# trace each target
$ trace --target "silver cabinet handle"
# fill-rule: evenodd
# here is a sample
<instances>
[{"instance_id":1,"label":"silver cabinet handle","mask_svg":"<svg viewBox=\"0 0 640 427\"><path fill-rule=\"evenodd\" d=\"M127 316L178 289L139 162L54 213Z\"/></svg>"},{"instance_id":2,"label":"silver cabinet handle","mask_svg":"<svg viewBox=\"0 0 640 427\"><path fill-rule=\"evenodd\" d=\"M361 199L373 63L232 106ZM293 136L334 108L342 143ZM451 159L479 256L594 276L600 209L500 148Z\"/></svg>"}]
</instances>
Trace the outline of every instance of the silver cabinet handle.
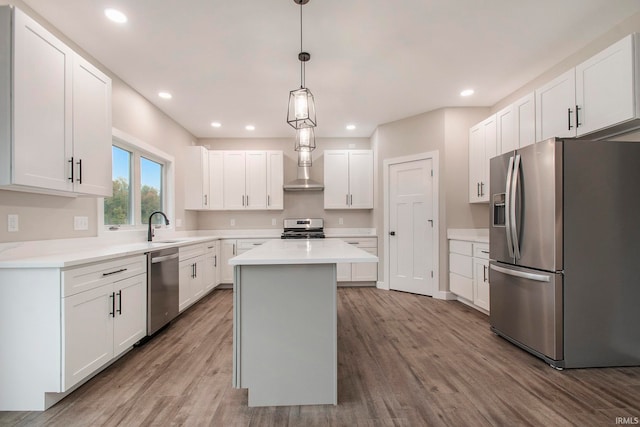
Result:
<instances>
[{"instance_id":1,"label":"silver cabinet handle","mask_svg":"<svg viewBox=\"0 0 640 427\"><path fill-rule=\"evenodd\" d=\"M572 111L571 108L568 108L568 130L571 130L573 127L571 123L571 115Z\"/></svg>"},{"instance_id":2,"label":"silver cabinet handle","mask_svg":"<svg viewBox=\"0 0 640 427\"><path fill-rule=\"evenodd\" d=\"M204 204L206 207L208 202L207 198L207 195L204 195Z\"/></svg>"},{"instance_id":3,"label":"silver cabinet handle","mask_svg":"<svg viewBox=\"0 0 640 427\"><path fill-rule=\"evenodd\" d=\"M249 197L247 194L246 199L246 205L248 208L249 204Z\"/></svg>"},{"instance_id":4,"label":"silver cabinet handle","mask_svg":"<svg viewBox=\"0 0 640 427\"><path fill-rule=\"evenodd\" d=\"M550 282L550 277L547 275L531 273L524 272L516 270L513 270L501 267L491 264L490 268L495 271L508 275L541 282Z\"/></svg>"},{"instance_id":5,"label":"silver cabinet handle","mask_svg":"<svg viewBox=\"0 0 640 427\"><path fill-rule=\"evenodd\" d=\"M214 255L214 267L217 267L217 255Z\"/></svg>"},{"instance_id":6,"label":"silver cabinet handle","mask_svg":"<svg viewBox=\"0 0 640 427\"><path fill-rule=\"evenodd\" d=\"M127 268L123 268L121 269L106 273L102 273L103 278L104 277L119 273L126 271L127 271Z\"/></svg>"},{"instance_id":7,"label":"silver cabinet handle","mask_svg":"<svg viewBox=\"0 0 640 427\"><path fill-rule=\"evenodd\" d=\"M270 206L270 197L271 196L267 195L267 206Z\"/></svg>"},{"instance_id":8,"label":"silver cabinet handle","mask_svg":"<svg viewBox=\"0 0 640 427\"><path fill-rule=\"evenodd\" d=\"M70 164L70 168L71 176L67 179L73 183L74 181L74 159L72 156L71 159L67 162Z\"/></svg>"},{"instance_id":9,"label":"silver cabinet handle","mask_svg":"<svg viewBox=\"0 0 640 427\"><path fill-rule=\"evenodd\" d=\"M486 284L487 280L486 274L487 272L487 266L485 265L483 265L483 282L485 282Z\"/></svg>"},{"instance_id":10,"label":"silver cabinet handle","mask_svg":"<svg viewBox=\"0 0 640 427\"><path fill-rule=\"evenodd\" d=\"M79 159L77 163L79 171L77 182L80 184L82 184L82 159Z\"/></svg>"},{"instance_id":11,"label":"silver cabinet handle","mask_svg":"<svg viewBox=\"0 0 640 427\"><path fill-rule=\"evenodd\" d=\"M245 206L245 197L246 196L242 195L242 206Z\"/></svg>"},{"instance_id":12,"label":"silver cabinet handle","mask_svg":"<svg viewBox=\"0 0 640 427\"><path fill-rule=\"evenodd\" d=\"M354 205L353 204L353 196L351 193L350 198L350 206Z\"/></svg>"}]
</instances>

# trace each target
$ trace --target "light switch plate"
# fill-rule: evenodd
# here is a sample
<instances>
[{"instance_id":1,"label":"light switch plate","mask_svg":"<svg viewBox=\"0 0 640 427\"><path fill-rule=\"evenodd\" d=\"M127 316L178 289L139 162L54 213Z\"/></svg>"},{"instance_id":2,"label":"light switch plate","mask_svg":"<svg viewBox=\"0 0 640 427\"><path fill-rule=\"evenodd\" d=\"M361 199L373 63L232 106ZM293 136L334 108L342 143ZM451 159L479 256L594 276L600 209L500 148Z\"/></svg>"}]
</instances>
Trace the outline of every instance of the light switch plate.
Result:
<instances>
[{"instance_id":1,"label":"light switch plate","mask_svg":"<svg viewBox=\"0 0 640 427\"><path fill-rule=\"evenodd\" d=\"M235 226L235 219L230 219L230 226Z\"/></svg>"},{"instance_id":2,"label":"light switch plate","mask_svg":"<svg viewBox=\"0 0 640 427\"><path fill-rule=\"evenodd\" d=\"M18 232L19 230L19 216L16 214L9 214L7 217L7 231L10 232Z\"/></svg>"},{"instance_id":3,"label":"light switch plate","mask_svg":"<svg viewBox=\"0 0 640 427\"><path fill-rule=\"evenodd\" d=\"M272 218L271 225L273 226L277 225L276 219L274 218Z\"/></svg>"},{"instance_id":4,"label":"light switch plate","mask_svg":"<svg viewBox=\"0 0 640 427\"><path fill-rule=\"evenodd\" d=\"M88 230L88 217L86 216L74 216L74 230L79 231Z\"/></svg>"},{"instance_id":5,"label":"light switch plate","mask_svg":"<svg viewBox=\"0 0 640 427\"><path fill-rule=\"evenodd\" d=\"M339 225L343 225L344 223L344 221L342 217L340 217L339 220Z\"/></svg>"}]
</instances>

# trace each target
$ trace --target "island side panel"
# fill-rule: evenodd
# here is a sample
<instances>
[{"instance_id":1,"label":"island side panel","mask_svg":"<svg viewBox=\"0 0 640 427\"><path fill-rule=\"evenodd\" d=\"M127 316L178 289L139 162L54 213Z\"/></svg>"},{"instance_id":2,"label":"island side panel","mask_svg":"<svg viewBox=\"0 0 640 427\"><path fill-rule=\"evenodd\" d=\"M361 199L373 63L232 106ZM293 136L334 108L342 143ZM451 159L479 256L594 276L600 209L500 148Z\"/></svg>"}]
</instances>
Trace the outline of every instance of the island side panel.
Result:
<instances>
[{"instance_id":1,"label":"island side panel","mask_svg":"<svg viewBox=\"0 0 640 427\"><path fill-rule=\"evenodd\" d=\"M337 339L336 264L305 264L301 265L242 265L236 273L236 304L235 325L237 376L238 387L249 389L249 406L270 406L320 404L337 404Z\"/></svg>"}]
</instances>

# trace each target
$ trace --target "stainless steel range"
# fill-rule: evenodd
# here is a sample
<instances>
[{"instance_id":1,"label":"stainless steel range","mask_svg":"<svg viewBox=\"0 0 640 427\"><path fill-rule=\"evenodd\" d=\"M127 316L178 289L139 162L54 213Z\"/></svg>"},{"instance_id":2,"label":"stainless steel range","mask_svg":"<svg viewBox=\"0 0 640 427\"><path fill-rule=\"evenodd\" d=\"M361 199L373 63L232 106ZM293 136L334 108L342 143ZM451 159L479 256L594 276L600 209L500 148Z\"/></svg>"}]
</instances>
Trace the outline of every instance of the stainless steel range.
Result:
<instances>
[{"instance_id":1,"label":"stainless steel range","mask_svg":"<svg viewBox=\"0 0 640 427\"><path fill-rule=\"evenodd\" d=\"M295 219L285 219L283 222L284 230L281 236L282 239L308 239L323 238L325 237L324 230L324 221L320 218L299 218Z\"/></svg>"}]
</instances>

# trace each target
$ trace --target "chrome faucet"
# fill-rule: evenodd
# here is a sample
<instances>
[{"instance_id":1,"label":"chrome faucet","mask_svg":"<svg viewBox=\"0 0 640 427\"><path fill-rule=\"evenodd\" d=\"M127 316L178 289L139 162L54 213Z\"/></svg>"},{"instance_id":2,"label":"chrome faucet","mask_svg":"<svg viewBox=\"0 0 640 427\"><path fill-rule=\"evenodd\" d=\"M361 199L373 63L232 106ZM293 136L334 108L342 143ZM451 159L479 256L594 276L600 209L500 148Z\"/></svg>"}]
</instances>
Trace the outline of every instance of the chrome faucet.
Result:
<instances>
[{"instance_id":1,"label":"chrome faucet","mask_svg":"<svg viewBox=\"0 0 640 427\"><path fill-rule=\"evenodd\" d=\"M148 241L151 242L154 236L154 232L152 228L152 218L155 214L159 214L163 216L165 221L165 225L167 226L171 223L170 222L167 217L163 212L159 211L155 211L150 214L148 221Z\"/></svg>"}]
</instances>

